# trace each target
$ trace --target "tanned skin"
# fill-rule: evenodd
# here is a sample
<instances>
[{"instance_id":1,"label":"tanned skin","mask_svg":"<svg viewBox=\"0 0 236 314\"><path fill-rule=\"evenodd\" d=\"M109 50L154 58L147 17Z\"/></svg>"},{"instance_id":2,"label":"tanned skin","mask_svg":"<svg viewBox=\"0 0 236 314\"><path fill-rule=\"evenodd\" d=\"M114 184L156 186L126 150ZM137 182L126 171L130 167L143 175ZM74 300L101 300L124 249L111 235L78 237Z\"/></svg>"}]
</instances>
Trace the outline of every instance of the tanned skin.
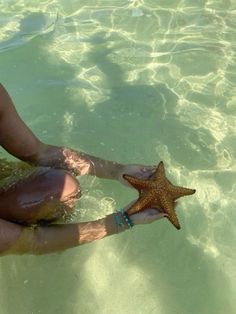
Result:
<instances>
[{"instance_id":1,"label":"tanned skin","mask_svg":"<svg viewBox=\"0 0 236 314\"><path fill-rule=\"evenodd\" d=\"M72 224L61 223L55 225L53 221L62 217L65 209L69 211L73 207L68 205L68 199L71 195L78 197L80 193L80 188L76 176L91 175L103 178L117 180L124 184L123 173L143 178L149 177L154 171L154 166L130 165L123 165L116 162L104 160L67 147L60 147L44 144L37 137L27 126L18 115L12 100L4 87L0 83L0 145L11 155L35 167L35 172L29 178L13 188L0 190L0 251L1 255L12 254L45 254L60 251L94 241L127 229L127 224L123 221L123 227L118 228L113 213L99 220ZM130 217L135 225L139 224L150 223L165 216L160 210L148 209L143 212ZM39 223L43 220L50 222L47 226ZM35 200L35 191L40 199ZM127 205L124 210L128 209L131 205Z\"/></svg>"}]
</instances>

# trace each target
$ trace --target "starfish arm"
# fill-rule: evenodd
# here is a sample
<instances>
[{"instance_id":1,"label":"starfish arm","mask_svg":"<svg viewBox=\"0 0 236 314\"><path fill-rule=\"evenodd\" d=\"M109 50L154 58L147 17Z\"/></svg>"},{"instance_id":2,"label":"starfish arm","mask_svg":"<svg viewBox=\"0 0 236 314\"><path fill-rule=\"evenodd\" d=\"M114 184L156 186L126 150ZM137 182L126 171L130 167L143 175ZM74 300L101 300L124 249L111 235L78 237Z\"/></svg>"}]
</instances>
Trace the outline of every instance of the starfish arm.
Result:
<instances>
[{"instance_id":1,"label":"starfish arm","mask_svg":"<svg viewBox=\"0 0 236 314\"><path fill-rule=\"evenodd\" d=\"M161 205L165 213L167 213L168 217L167 217L170 222L178 229L182 228L180 226L180 224L178 218L174 209L174 202L171 198L166 195L165 196L163 195L160 199Z\"/></svg>"},{"instance_id":2,"label":"starfish arm","mask_svg":"<svg viewBox=\"0 0 236 314\"><path fill-rule=\"evenodd\" d=\"M143 180L138 178L136 178L132 176L124 174L123 177L126 181L127 181L136 189L140 191L141 190L145 188L146 188L147 184L148 184L147 180Z\"/></svg>"},{"instance_id":3,"label":"starfish arm","mask_svg":"<svg viewBox=\"0 0 236 314\"><path fill-rule=\"evenodd\" d=\"M159 161L161 162L159 163L155 172L153 176L154 179L155 177L155 180L162 181L163 181L163 180L165 177L165 172L164 165L163 161Z\"/></svg>"},{"instance_id":4,"label":"starfish arm","mask_svg":"<svg viewBox=\"0 0 236 314\"><path fill-rule=\"evenodd\" d=\"M133 187L139 191L139 199L128 209L127 214L131 215L138 212L148 208L161 208L163 212L167 214L169 221L178 229L180 229L180 225L175 210L175 200L183 196L190 195L194 194L196 190L183 187L174 186L166 177L165 174L164 163L161 161L158 165L156 170L152 176L148 179L144 180L126 174L122 176L126 179Z\"/></svg>"},{"instance_id":5,"label":"starfish arm","mask_svg":"<svg viewBox=\"0 0 236 314\"><path fill-rule=\"evenodd\" d=\"M191 195L195 193L196 191L195 189L191 189L183 187L175 186L174 187L173 185L169 187L169 190L174 200L175 200L180 197Z\"/></svg>"},{"instance_id":6,"label":"starfish arm","mask_svg":"<svg viewBox=\"0 0 236 314\"><path fill-rule=\"evenodd\" d=\"M131 215L137 213L149 207L152 201L152 196L146 195L145 196L141 195L137 201L125 212L129 215Z\"/></svg>"}]
</instances>

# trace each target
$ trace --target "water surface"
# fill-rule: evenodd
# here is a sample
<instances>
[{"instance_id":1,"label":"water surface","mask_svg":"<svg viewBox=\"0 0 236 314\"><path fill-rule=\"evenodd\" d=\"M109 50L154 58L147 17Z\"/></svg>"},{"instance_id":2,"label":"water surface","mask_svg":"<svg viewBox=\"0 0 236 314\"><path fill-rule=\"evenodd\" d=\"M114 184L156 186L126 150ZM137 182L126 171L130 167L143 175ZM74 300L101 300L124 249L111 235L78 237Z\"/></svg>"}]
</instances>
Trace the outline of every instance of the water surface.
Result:
<instances>
[{"instance_id":1,"label":"water surface","mask_svg":"<svg viewBox=\"0 0 236 314\"><path fill-rule=\"evenodd\" d=\"M168 176L174 183L196 188L197 192L194 196L179 200L178 214L182 227L181 231L177 231L165 220L118 235L78 248L46 256L3 257L0 262L1 292L0 296L1 314L52 314L56 313L87 314L127 313L144 314L209 314L236 313L236 265L235 159L236 155L235 137L236 133L236 80L235 51L236 5L233 0L215 1L97 0L50 1L4 0L0 2L0 79L14 99L18 112L39 138L48 143L69 146L105 158L124 163L156 164L162 159L165 163ZM81 178L83 196L77 206L77 220L97 219L125 205L136 196L135 192L116 183L95 178Z\"/></svg>"}]
</instances>

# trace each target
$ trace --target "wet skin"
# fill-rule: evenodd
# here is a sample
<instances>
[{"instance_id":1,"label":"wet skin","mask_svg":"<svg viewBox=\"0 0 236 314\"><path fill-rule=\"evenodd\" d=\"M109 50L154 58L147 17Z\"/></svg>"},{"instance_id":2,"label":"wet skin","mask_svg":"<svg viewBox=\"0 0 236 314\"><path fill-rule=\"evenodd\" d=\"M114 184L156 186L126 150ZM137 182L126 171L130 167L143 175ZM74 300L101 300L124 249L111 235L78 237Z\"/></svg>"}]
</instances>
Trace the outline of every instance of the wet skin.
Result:
<instances>
[{"instance_id":1,"label":"wet skin","mask_svg":"<svg viewBox=\"0 0 236 314\"><path fill-rule=\"evenodd\" d=\"M68 171L43 167L38 167L30 175L7 187L0 190L0 218L13 222L15 222L26 225L56 221L71 213L76 199L80 196L80 191L78 182Z\"/></svg>"}]
</instances>

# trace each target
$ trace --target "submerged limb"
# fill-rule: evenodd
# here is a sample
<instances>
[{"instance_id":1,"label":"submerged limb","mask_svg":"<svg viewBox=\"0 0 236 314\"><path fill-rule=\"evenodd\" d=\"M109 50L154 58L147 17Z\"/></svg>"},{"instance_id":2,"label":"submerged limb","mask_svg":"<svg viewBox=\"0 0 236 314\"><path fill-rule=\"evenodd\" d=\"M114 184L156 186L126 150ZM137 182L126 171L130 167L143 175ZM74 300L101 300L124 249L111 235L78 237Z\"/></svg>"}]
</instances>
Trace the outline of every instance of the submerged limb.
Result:
<instances>
[{"instance_id":1,"label":"submerged limb","mask_svg":"<svg viewBox=\"0 0 236 314\"><path fill-rule=\"evenodd\" d=\"M1 202L0 205L0 218L10 221L28 225L44 221L51 222L62 218L73 211L75 200L79 198L80 194L79 182L67 171L47 168L37 168L27 176L12 184L6 187L1 188L0 193Z\"/></svg>"},{"instance_id":2,"label":"submerged limb","mask_svg":"<svg viewBox=\"0 0 236 314\"><path fill-rule=\"evenodd\" d=\"M37 166L48 166L53 168L62 169L68 170L76 175L93 175L101 178L112 179L119 179L120 168L124 167L120 164L112 161L102 159L70 148L64 147L59 147L51 145L46 145L42 143L40 152L36 156L32 156L31 160L27 160L32 162Z\"/></svg>"},{"instance_id":3,"label":"submerged limb","mask_svg":"<svg viewBox=\"0 0 236 314\"><path fill-rule=\"evenodd\" d=\"M0 232L1 236L0 247L0 254L4 255L13 254L44 254L56 252L91 242L117 233L117 226L114 218L114 214L111 214L99 220L72 224L64 224L45 226L26 227L0 219ZM122 230L124 231L129 228L126 227Z\"/></svg>"}]
</instances>

